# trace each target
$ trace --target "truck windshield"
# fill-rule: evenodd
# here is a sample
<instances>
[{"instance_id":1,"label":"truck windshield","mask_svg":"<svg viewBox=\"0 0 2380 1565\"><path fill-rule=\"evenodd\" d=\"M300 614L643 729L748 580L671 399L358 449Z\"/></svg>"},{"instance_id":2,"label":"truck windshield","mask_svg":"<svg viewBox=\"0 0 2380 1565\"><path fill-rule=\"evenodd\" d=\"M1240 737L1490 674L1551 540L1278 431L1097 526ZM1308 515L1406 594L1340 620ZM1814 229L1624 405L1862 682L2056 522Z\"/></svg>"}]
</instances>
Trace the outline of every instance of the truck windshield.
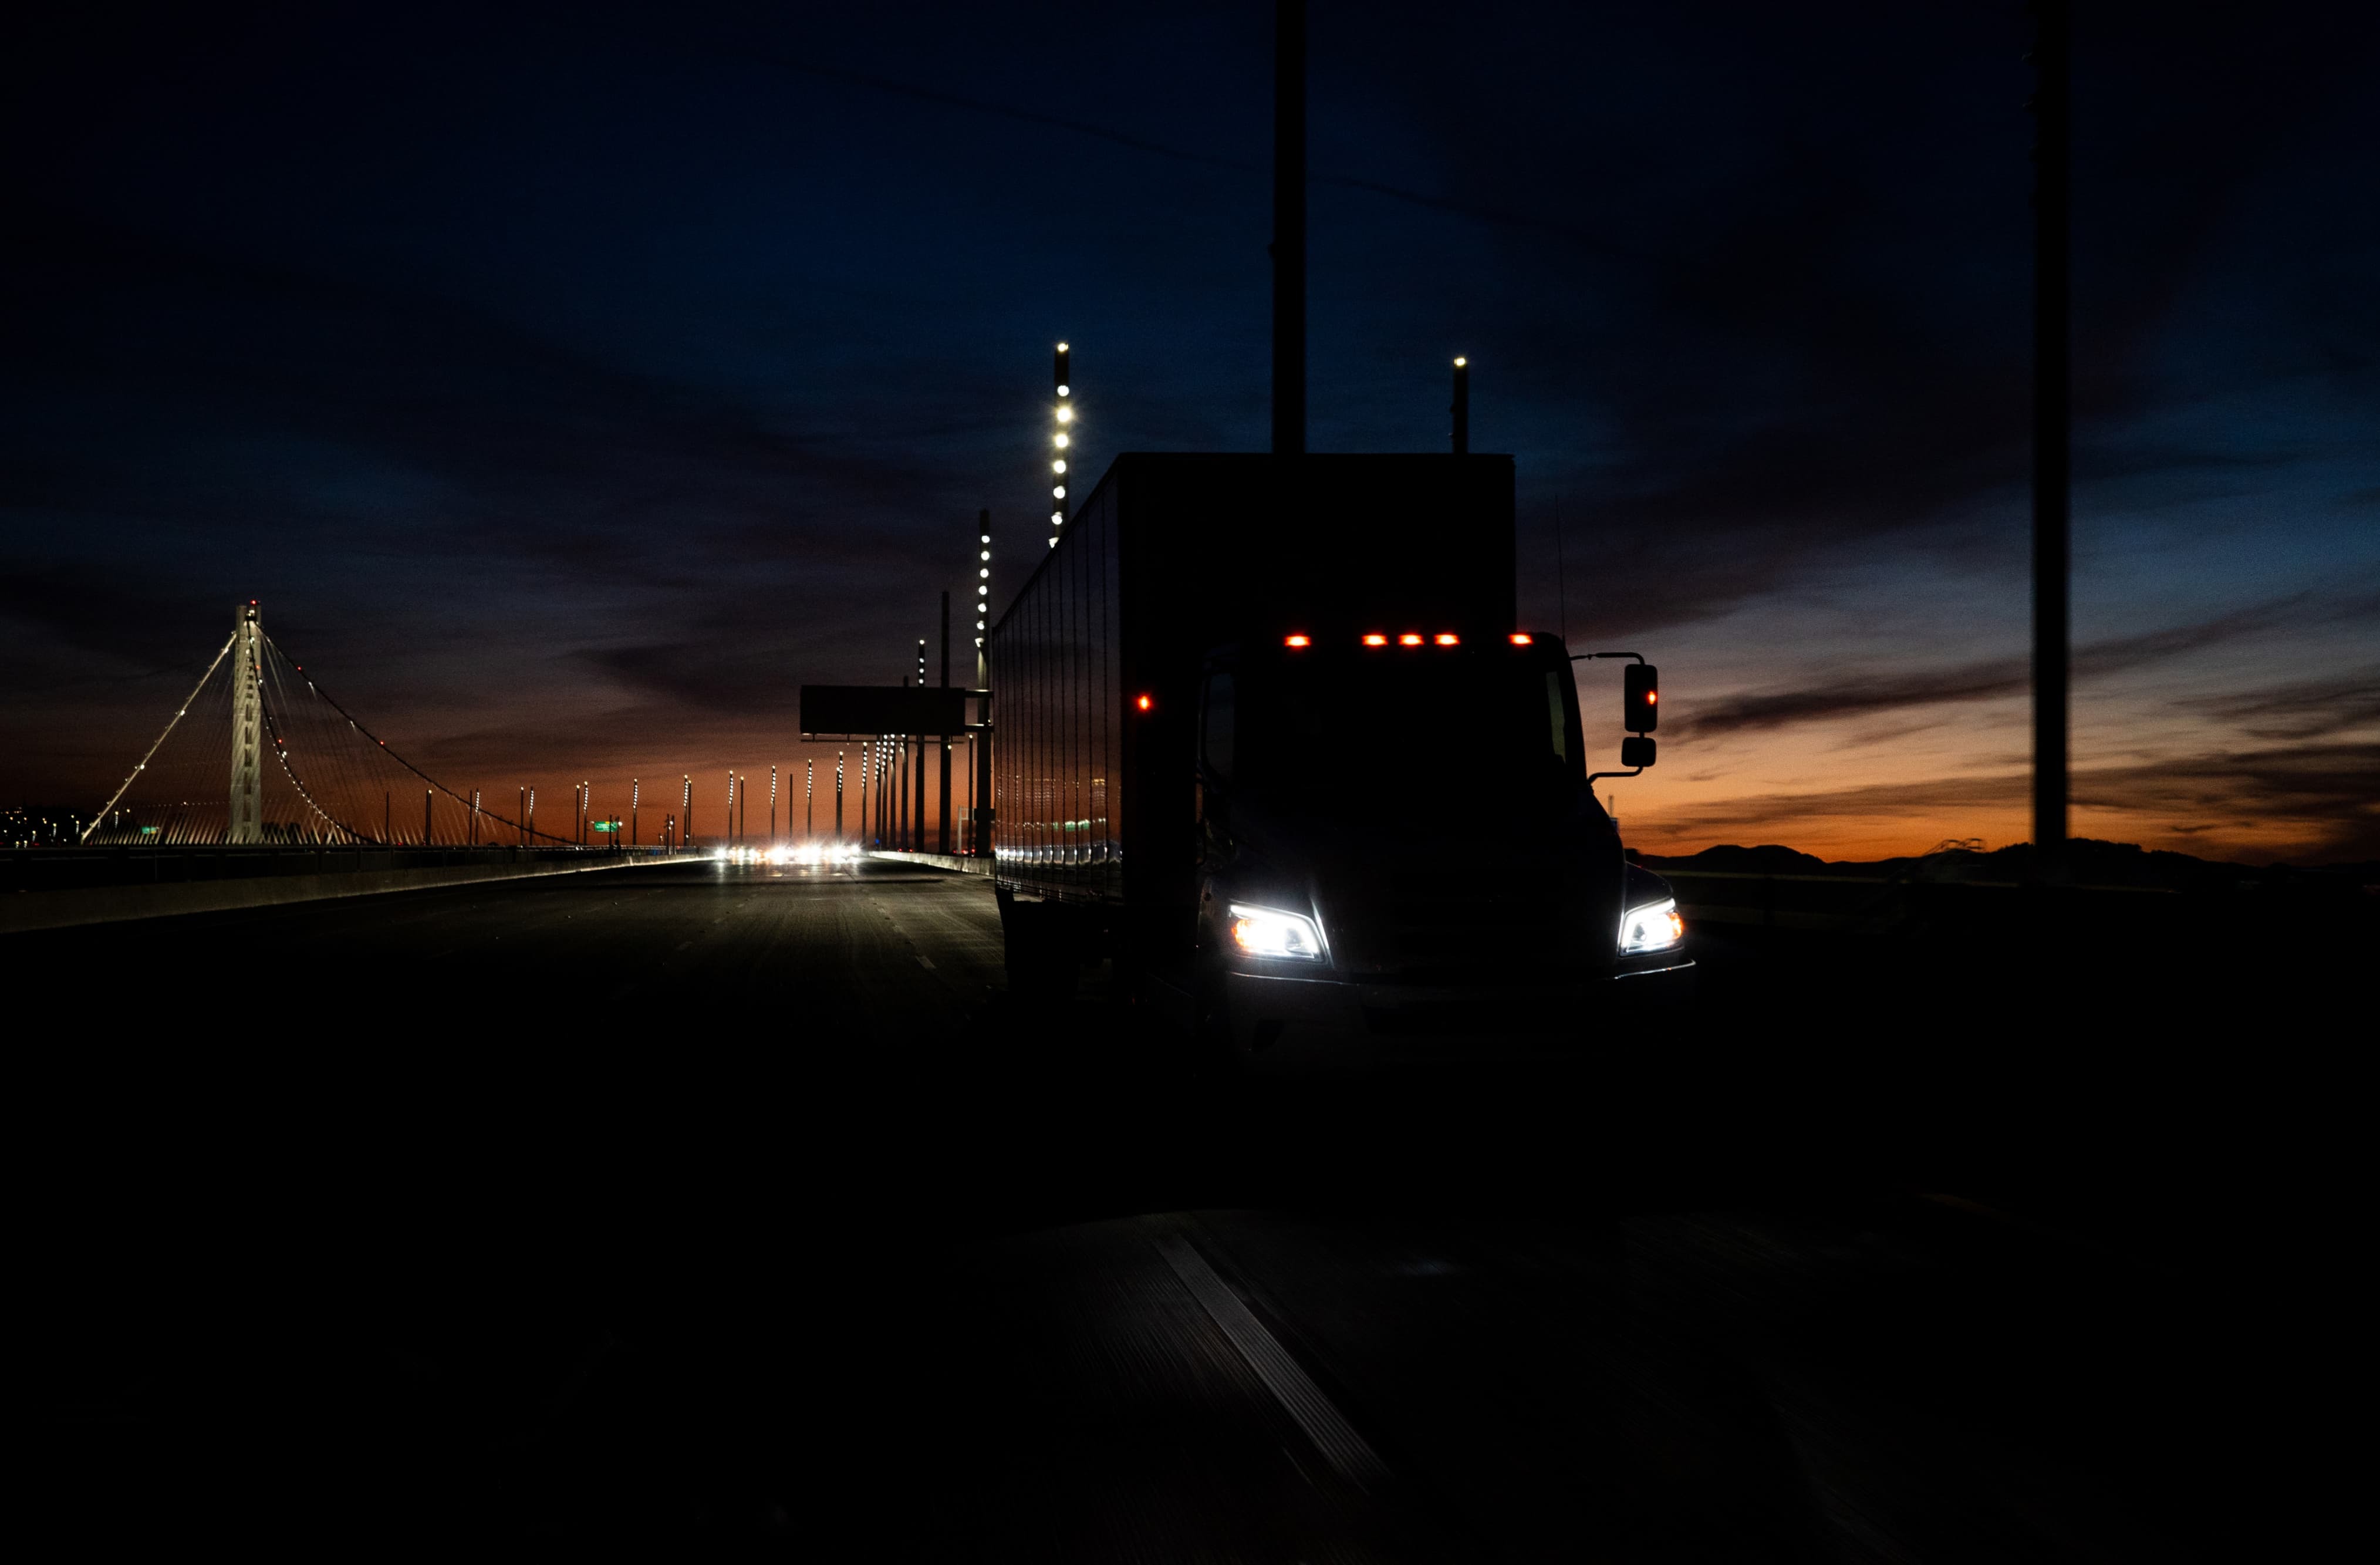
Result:
<instances>
[{"instance_id":1,"label":"truck windshield","mask_svg":"<svg viewBox=\"0 0 2380 1565\"><path fill-rule=\"evenodd\" d=\"M1559 788L1582 777L1579 724L1566 671L1496 655L1392 656L1269 661L1219 678L1208 698L1232 709L1230 781L1248 789L1284 793L1323 790L1346 798L1366 795L1439 805L1497 788Z\"/></svg>"}]
</instances>

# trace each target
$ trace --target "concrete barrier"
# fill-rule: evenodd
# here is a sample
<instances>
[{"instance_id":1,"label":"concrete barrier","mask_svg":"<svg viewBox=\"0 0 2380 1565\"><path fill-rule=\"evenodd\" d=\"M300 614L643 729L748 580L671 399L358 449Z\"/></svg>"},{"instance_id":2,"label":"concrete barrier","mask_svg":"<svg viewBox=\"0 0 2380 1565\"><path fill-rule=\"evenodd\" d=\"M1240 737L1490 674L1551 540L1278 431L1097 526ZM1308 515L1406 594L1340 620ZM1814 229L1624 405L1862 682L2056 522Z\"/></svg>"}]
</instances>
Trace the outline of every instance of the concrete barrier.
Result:
<instances>
[{"instance_id":1,"label":"concrete barrier","mask_svg":"<svg viewBox=\"0 0 2380 1565\"><path fill-rule=\"evenodd\" d=\"M980 875L989 873L990 861L979 857L901 851L871 851L865 855L872 859L925 866L961 873Z\"/></svg>"},{"instance_id":2,"label":"concrete barrier","mask_svg":"<svg viewBox=\"0 0 2380 1565\"><path fill-rule=\"evenodd\" d=\"M663 855L583 863L529 862L304 875L264 875L237 879L24 892L0 898L0 934L264 906L541 876L588 873L679 861Z\"/></svg>"}]
</instances>

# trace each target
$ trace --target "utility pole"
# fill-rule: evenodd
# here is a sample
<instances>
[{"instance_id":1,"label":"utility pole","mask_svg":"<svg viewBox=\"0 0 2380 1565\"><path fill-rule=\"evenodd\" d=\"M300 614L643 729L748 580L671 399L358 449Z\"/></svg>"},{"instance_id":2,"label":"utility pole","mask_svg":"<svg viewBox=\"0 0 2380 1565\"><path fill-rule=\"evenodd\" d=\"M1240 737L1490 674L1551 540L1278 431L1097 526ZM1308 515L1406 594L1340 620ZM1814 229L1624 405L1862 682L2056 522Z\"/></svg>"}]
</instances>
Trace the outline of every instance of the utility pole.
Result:
<instances>
[{"instance_id":1,"label":"utility pole","mask_svg":"<svg viewBox=\"0 0 2380 1565\"><path fill-rule=\"evenodd\" d=\"M927 808L927 785L926 768L928 735L922 734L912 736L910 746L914 751L912 772L913 812L911 840L912 850L922 854L925 850L925 830ZM918 685L921 691L927 684L927 640L921 637L917 642L917 673Z\"/></svg>"},{"instance_id":2,"label":"utility pole","mask_svg":"<svg viewBox=\"0 0 2380 1565\"><path fill-rule=\"evenodd\" d=\"M2066 0L2032 0L2036 21L2034 297L2033 619L2034 750L2033 830L2036 880L2046 885L2066 884L2072 879L2069 845L2070 573L2070 134L2069 13Z\"/></svg>"},{"instance_id":3,"label":"utility pole","mask_svg":"<svg viewBox=\"0 0 2380 1565\"><path fill-rule=\"evenodd\" d=\"M1301 455L1305 450L1306 93L1306 19L1305 0L1276 0L1276 103L1273 219L1273 335L1272 451L1279 455Z\"/></svg>"},{"instance_id":4,"label":"utility pole","mask_svg":"<svg viewBox=\"0 0 2380 1565\"><path fill-rule=\"evenodd\" d=\"M938 746L940 758L937 818L937 850L945 856L953 850L951 816L952 799L952 753L951 735L946 733L941 735ZM950 685L950 592L942 590L940 600L940 621L941 687L946 691Z\"/></svg>"},{"instance_id":5,"label":"utility pole","mask_svg":"<svg viewBox=\"0 0 2380 1565\"><path fill-rule=\"evenodd\" d=\"M518 790L516 819L516 845L526 846L528 843L527 829L528 817L527 807L528 789L523 787Z\"/></svg>"}]
</instances>

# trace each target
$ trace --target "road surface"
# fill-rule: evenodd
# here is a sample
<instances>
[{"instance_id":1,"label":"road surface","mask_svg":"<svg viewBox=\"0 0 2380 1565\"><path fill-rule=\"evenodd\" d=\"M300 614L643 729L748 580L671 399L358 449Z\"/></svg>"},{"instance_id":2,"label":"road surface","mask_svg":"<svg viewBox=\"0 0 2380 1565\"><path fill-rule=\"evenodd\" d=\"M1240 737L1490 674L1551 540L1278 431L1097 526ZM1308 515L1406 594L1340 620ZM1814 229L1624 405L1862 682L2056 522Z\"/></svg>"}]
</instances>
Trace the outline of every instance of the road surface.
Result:
<instances>
[{"instance_id":1,"label":"road surface","mask_svg":"<svg viewBox=\"0 0 2380 1565\"><path fill-rule=\"evenodd\" d=\"M2005 1013L1926 974L1872 989L1811 974L1812 946L1705 939L1712 991L1698 1019L1589 1035L1569 1064L1277 1087L1213 1081L1096 976L1062 1013L1024 1015L1004 996L995 915L980 880L869 863L844 871L674 867L17 937L6 944L16 1007L42 1489L91 1538L285 1536L326 1549L496 1536L528 1546L905 1559L1188 1560L2190 1559L2204 1553L2278 1455L2257 1399L2294 1353L2241 1304L2281 1241L2246 1227L2237 1162L2204 1151L2211 1093L2121 1058L2078 1070L2072 1037L2013 1045Z\"/></svg>"}]
</instances>

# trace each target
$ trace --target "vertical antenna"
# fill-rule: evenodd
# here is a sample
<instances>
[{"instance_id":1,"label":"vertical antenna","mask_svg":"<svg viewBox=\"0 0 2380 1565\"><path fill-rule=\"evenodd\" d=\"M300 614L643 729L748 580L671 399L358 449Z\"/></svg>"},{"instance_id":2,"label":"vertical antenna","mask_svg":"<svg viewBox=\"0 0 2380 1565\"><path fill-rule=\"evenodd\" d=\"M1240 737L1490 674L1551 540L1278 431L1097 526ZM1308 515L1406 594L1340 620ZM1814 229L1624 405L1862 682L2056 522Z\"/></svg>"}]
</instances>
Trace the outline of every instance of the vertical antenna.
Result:
<instances>
[{"instance_id":1,"label":"vertical antenna","mask_svg":"<svg viewBox=\"0 0 2380 1565\"><path fill-rule=\"evenodd\" d=\"M1555 498L1555 539L1557 549L1558 607L1560 618L1560 632L1566 648L1567 644L1566 586L1566 574L1561 503L1560 495Z\"/></svg>"},{"instance_id":2,"label":"vertical antenna","mask_svg":"<svg viewBox=\"0 0 2380 1565\"><path fill-rule=\"evenodd\" d=\"M1305 0L1276 0L1276 101L1273 222L1273 321L1272 452L1281 455L1302 455L1306 448L1306 382L1305 275L1306 264L1306 19Z\"/></svg>"}]
</instances>

